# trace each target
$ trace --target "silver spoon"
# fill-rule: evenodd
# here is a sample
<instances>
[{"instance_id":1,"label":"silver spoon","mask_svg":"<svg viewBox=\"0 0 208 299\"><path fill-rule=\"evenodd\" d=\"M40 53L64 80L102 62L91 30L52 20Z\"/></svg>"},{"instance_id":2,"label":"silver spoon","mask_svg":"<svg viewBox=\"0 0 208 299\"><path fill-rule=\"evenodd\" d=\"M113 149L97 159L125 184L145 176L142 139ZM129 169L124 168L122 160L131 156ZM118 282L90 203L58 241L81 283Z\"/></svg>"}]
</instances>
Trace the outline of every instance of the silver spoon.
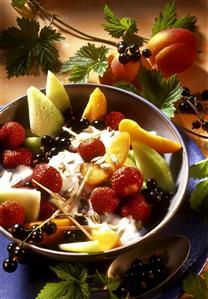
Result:
<instances>
[{"instance_id":1,"label":"silver spoon","mask_svg":"<svg viewBox=\"0 0 208 299\"><path fill-rule=\"evenodd\" d=\"M148 240L146 240L138 247L119 256L111 263L108 269L107 273L108 277L121 278L123 274L130 266L132 261L137 258L146 261L152 254L158 253L164 261L165 265L168 270L168 275L162 282L152 289L135 298L143 298L147 296L152 295L158 292L170 283L179 271L185 262L189 255L190 251L190 244L189 240L185 237L181 235L159 236L157 235Z\"/></svg>"}]
</instances>

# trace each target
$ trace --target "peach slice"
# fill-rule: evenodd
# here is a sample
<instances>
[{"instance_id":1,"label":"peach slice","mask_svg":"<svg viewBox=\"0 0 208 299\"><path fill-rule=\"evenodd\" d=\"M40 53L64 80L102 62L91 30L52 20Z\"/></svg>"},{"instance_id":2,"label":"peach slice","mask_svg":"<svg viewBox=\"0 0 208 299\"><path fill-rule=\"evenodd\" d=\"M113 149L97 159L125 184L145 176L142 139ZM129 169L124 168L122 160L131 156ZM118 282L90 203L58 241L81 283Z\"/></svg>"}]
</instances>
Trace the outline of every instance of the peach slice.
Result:
<instances>
[{"instance_id":1,"label":"peach slice","mask_svg":"<svg viewBox=\"0 0 208 299\"><path fill-rule=\"evenodd\" d=\"M166 153L172 153L177 151L181 149L181 145L178 143L164 137L157 135L145 130L139 126L136 122L130 119L124 119L120 122L119 127L119 131L122 132L127 132L130 136L131 142L135 141L139 141L144 143L157 151L157 152L161 154Z\"/></svg>"},{"instance_id":2,"label":"peach slice","mask_svg":"<svg viewBox=\"0 0 208 299\"><path fill-rule=\"evenodd\" d=\"M93 230L92 233L92 238L93 240L97 240L99 241L99 245L100 251L104 251L112 249L117 247L121 245L120 238L118 234L118 233L113 230L107 230L103 231L99 230Z\"/></svg>"},{"instance_id":3,"label":"peach slice","mask_svg":"<svg viewBox=\"0 0 208 299\"><path fill-rule=\"evenodd\" d=\"M125 162L128 156L130 145L130 137L128 133L126 132L120 132L120 134L114 137L109 147L107 148L105 156L105 160L111 167L114 170L122 166Z\"/></svg>"},{"instance_id":4,"label":"peach slice","mask_svg":"<svg viewBox=\"0 0 208 299\"><path fill-rule=\"evenodd\" d=\"M94 90L91 94L88 102L85 108L82 116L83 118L87 118L90 121L98 120L102 118L103 118L107 111L107 104L105 96L101 90L98 87L94 89Z\"/></svg>"},{"instance_id":5,"label":"peach slice","mask_svg":"<svg viewBox=\"0 0 208 299\"><path fill-rule=\"evenodd\" d=\"M92 186L96 186L100 184L106 180L110 175L110 168L109 171L100 167L99 165L91 163L86 163L88 162L81 164L81 169L80 169L83 176L85 176L88 170L89 172L85 181L86 184Z\"/></svg>"}]
</instances>

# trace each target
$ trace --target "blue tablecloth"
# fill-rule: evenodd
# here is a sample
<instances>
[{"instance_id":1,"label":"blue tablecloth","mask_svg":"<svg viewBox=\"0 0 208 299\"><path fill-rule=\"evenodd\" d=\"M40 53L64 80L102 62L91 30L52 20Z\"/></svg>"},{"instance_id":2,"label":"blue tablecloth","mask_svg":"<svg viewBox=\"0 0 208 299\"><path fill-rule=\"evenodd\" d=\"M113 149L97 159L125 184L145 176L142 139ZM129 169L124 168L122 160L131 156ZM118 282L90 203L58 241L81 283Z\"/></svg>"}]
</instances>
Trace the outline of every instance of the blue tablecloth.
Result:
<instances>
[{"instance_id":1,"label":"blue tablecloth","mask_svg":"<svg viewBox=\"0 0 208 299\"><path fill-rule=\"evenodd\" d=\"M4 271L0 264L0 299L34 299L45 283L49 281L54 281L55 277L51 270L49 269L49 265L54 264L53 261L33 255L28 265L24 266L19 264L17 271L11 274L4 272ZM201 269L206 259L208 250L207 226L192 212L188 209L186 205L183 205L169 225L165 229L163 232L168 234L170 233L183 234L188 237L191 243L191 252L189 258L183 268L184 273L188 268L198 273ZM182 279L177 281L160 294L154 297L159 299L176 299L180 295L181 289L181 283ZM194 142L184 136L185 142L186 143L189 157L190 165L204 158L201 152ZM6 248L9 241L4 236L0 236L0 262L2 263L7 256L7 252ZM195 183L194 181L190 181L189 186L189 191L192 189ZM99 294L97 298L101 299L104 295Z\"/></svg>"}]
</instances>

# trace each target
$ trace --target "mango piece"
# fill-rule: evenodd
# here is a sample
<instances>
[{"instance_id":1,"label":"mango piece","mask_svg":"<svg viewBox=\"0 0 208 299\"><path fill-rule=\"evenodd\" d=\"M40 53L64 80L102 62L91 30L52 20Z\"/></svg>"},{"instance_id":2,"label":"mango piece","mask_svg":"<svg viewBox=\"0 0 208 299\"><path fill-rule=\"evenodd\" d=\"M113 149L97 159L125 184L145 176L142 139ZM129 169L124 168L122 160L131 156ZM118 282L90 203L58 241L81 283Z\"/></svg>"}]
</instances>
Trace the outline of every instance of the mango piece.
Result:
<instances>
[{"instance_id":1,"label":"mango piece","mask_svg":"<svg viewBox=\"0 0 208 299\"><path fill-rule=\"evenodd\" d=\"M135 141L132 142L133 153L135 160L137 166L141 173L145 180L146 179L152 178L156 180L158 184L163 190L174 193L176 188L174 180L171 171L167 162L159 153L147 145L141 142Z\"/></svg>"},{"instance_id":2,"label":"mango piece","mask_svg":"<svg viewBox=\"0 0 208 299\"><path fill-rule=\"evenodd\" d=\"M181 145L178 143L164 137L157 135L145 130L139 126L136 122L130 119L123 119L119 124L119 131L122 132L126 132L130 135L131 143L134 141L139 141L144 143L154 149L159 153L172 153L177 151L181 149Z\"/></svg>"},{"instance_id":3,"label":"mango piece","mask_svg":"<svg viewBox=\"0 0 208 299\"><path fill-rule=\"evenodd\" d=\"M126 132L121 132L120 134L114 137L109 147L107 148L105 156L105 161L110 165L113 170L118 168L122 166L125 162L128 156L130 145L130 137L128 133Z\"/></svg>"},{"instance_id":4,"label":"mango piece","mask_svg":"<svg viewBox=\"0 0 208 299\"><path fill-rule=\"evenodd\" d=\"M97 240L99 241L99 245L100 251L105 251L110 250L117 247L121 245L120 238L117 232L116 232L112 230L98 231L100 230L93 230L92 233L92 238L93 240Z\"/></svg>"},{"instance_id":5,"label":"mango piece","mask_svg":"<svg viewBox=\"0 0 208 299\"><path fill-rule=\"evenodd\" d=\"M107 111L107 104L105 96L101 90L98 87L94 89L94 90L90 95L89 101L88 102L85 108L82 116L83 118L87 118L90 121L98 120L102 118L103 118Z\"/></svg>"},{"instance_id":6,"label":"mango piece","mask_svg":"<svg viewBox=\"0 0 208 299\"><path fill-rule=\"evenodd\" d=\"M73 225L73 222L68 218L56 218L52 220L55 224L56 223L58 229L58 227L62 228L60 227L65 227ZM30 228L34 225L39 225L43 223L42 219L40 222L40 220L38 221L27 223L25 226L28 228Z\"/></svg>"},{"instance_id":7,"label":"mango piece","mask_svg":"<svg viewBox=\"0 0 208 299\"><path fill-rule=\"evenodd\" d=\"M89 185L94 186L98 185L105 181L110 175L110 171L103 169L98 165L97 164L89 163L82 163L80 171L84 177L89 169L89 174L87 175L85 183Z\"/></svg>"}]
</instances>

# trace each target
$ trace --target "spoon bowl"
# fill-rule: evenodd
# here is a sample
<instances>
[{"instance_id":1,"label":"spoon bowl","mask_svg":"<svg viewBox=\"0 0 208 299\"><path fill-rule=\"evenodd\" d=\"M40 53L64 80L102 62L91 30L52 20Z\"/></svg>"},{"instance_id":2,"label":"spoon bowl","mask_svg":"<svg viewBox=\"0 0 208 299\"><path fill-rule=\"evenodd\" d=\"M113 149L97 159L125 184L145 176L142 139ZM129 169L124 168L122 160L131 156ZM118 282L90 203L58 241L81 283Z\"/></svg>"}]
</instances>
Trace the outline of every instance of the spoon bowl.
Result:
<instances>
[{"instance_id":1,"label":"spoon bowl","mask_svg":"<svg viewBox=\"0 0 208 299\"><path fill-rule=\"evenodd\" d=\"M161 257L164 263L167 270L168 276L161 282L157 286L135 298L140 298L157 292L162 289L166 285L172 281L183 265L187 259L189 255L190 251L190 244L189 240L185 237L181 235L159 236L157 235L152 238L145 241L138 247L132 250L118 256L110 265L107 272L108 277L120 279L129 267L130 267L133 260L138 259L145 261L147 261L150 256L156 253Z\"/></svg>"}]
</instances>

